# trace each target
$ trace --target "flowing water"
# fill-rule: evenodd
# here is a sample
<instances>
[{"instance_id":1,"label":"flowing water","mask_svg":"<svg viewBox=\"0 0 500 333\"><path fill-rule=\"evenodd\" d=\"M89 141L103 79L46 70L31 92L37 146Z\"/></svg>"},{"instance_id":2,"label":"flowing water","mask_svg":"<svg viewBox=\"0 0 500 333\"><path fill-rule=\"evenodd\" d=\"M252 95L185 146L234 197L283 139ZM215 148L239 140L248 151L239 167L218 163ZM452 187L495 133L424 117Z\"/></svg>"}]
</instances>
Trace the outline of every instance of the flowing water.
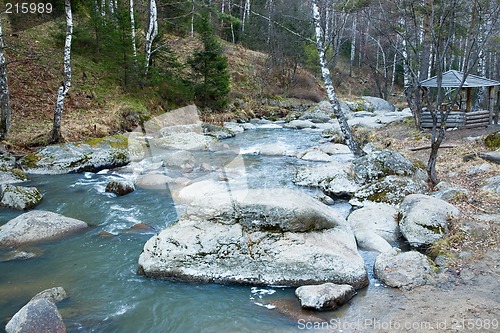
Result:
<instances>
[{"instance_id":1,"label":"flowing water","mask_svg":"<svg viewBox=\"0 0 500 333\"><path fill-rule=\"evenodd\" d=\"M249 286L183 283L150 279L136 274L138 257L145 242L156 232L175 222L178 217L178 211L169 191L140 189L121 198L104 192L107 182L119 176L130 176L119 171L106 171L96 174L90 173L50 176L31 175L29 185L37 186L44 195L44 199L37 209L48 210L85 221L91 226L86 231L46 243L27 246L25 250L42 253L38 258L22 261L0 262L0 332L8 319L39 291L56 286L63 286L70 298L57 305L69 332L296 332L311 327L313 318L325 319L328 324L324 327L337 331L350 332L356 324L363 326L366 320L382 320L389 312L386 304L396 302L403 297L396 291L382 286L371 274L375 254L363 252L370 278L370 286L360 291L352 301L337 311L316 313L302 319L302 313L285 315L268 304L272 302L283 302L298 307L293 288L275 287L257 288ZM268 157L254 154L259 145L272 143L286 145L296 150L301 150L317 145L321 138L319 132L278 129L258 129L245 132L224 141L239 148L244 160L246 172L245 179L249 187L294 187L292 179L298 167L319 162L306 162L293 157ZM16 211L0 209L0 226L21 213ZM145 223L155 230L129 230L136 223ZM193 172L188 177L202 176ZM0 250L0 257L8 250Z\"/></svg>"}]
</instances>

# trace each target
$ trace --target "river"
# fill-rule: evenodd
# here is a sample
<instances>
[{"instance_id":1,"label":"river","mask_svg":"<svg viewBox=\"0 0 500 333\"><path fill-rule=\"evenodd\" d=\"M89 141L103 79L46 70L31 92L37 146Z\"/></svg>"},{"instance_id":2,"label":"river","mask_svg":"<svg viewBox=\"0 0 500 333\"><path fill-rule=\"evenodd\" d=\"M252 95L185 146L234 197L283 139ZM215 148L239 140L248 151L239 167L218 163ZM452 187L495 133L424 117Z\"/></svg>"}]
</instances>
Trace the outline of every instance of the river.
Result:
<instances>
[{"instance_id":1,"label":"river","mask_svg":"<svg viewBox=\"0 0 500 333\"><path fill-rule=\"evenodd\" d=\"M30 175L30 182L25 184L38 187L45 197L36 209L52 211L87 222L91 227L83 232L50 242L28 246L28 250L43 252L38 258L22 261L0 262L0 318L3 320L11 316L39 291L61 285L70 297L57 305L69 332L299 332L314 325L297 317L287 316L268 305L271 301L282 300L296 304L293 288L277 287L256 288L249 286L183 283L150 279L136 274L138 258L144 244L154 233L175 222L178 217L178 207L168 191L140 189L126 196L117 197L104 191L109 180L121 176L129 177L125 172L107 170L97 174L87 173L52 176ZM298 167L321 162L308 162L292 157L274 157L254 154L259 145L272 143L286 145L295 150L302 150L317 145L321 138L319 131L260 128L246 131L223 141L239 148L245 163L245 177L249 187L295 187L291 181ZM334 331L351 332L356 324L364 325L371 320L383 320L390 310L386 305L402 299L400 292L381 285L371 274L375 253L362 252L370 275L370 285L364 289L348 304L336 311L315 314L328 322L325 327ZM0 208L0 225L22 213ZM128 230L137 223L145 223L156 230ZM205 176L195 172L185 175L190 178ZM346 203L339 202L338 208L345 211ZM0 250L0 255L5 254L6 250Z\"/></svg>"}]
</instances>

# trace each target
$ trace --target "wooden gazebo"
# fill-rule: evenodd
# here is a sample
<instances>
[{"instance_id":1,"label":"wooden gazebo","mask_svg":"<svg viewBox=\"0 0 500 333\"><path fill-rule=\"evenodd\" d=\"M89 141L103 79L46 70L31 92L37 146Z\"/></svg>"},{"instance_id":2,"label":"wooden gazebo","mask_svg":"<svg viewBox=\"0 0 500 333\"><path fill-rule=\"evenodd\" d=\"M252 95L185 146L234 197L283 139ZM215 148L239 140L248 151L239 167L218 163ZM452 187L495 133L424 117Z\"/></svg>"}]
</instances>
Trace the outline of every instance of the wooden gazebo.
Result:
<instances>
[{"instance_id":1,"label":"wooden gazebo","mask_svg":"<svg viewBox=\"0 0 500 333\"><path fill-rule=\"evenodd\" d=\"M492 124L495 107L495 87L500 85L500 82L493 80L469 74L462 85L464 73L456 70L451 70L442 74L442 88L457 88L462 87L460 104L456 106L449 106L444 104L439 107L451 107L452 111L449 115L446 124L448 128L461 128L484 127ZM487 88L488 94L488 110L482 110L472 111L472 88L479 88L481 87ZM432 128L432 118L430 112L422 112L421 117L421 128ZM420 82L421 87L433 88L437 88L437 78L433 77Z\"/></svg>"}]
</instances>

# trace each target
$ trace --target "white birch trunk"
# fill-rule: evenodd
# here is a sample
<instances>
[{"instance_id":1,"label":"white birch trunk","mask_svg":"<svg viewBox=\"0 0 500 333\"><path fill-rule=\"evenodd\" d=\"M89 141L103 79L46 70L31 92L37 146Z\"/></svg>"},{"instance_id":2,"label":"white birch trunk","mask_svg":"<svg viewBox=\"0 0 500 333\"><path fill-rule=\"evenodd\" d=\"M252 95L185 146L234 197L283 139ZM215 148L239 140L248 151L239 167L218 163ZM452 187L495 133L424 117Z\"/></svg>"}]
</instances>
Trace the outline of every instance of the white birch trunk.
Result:
<instances>
[{"instance_id":1,"label":"white birch trunk","mask_svg":"<svg viewBox=\"0 0 500 333\"><path fill-rule=\"evenodd\" d=\"M356 44L357 28L356 29L357 21L357 16L355 13L353 18L352 33L351 45L350 56L350 74L349 74L352 78L352 71L355 59Z\"/></svg>"},{"instance_id":2,"label":"white birch trunk","mask_svg":"<svg viewBox=\"0 0 500 333\"><path fill-rule=\"evenodd\" d=\"M195 7L195 0L192 0L191 17L191 29L190 34L191 38L194 38L194 25Z\"/></svg>"},{"instance_id":3,"label":"white birch trunk","mask_svg":"<svg viewBox=\"0 0 500 333\"><path fill-rule=\"evenodd\" d=\"M106 16L106 0L102 0L101 3L101 16L104 17Z\"/></svg>"},{"instance_id":4,"label":"white birch trunk","mask_svg":"<svg viewBox=\"0 0 500 333\"><path fill-rule=\"evenodd\" d=\"M64 100L71 86L71 78L72 74L71 69L71 47L73 28L73 22L71 8L71 0L65 0L66 28L66 34L64 50L64 80L62 84L58 89L57 97L54 114L53 129L51 135L51 142L55 143L63 140L61 129L61 121L64 108Z\"/></svg>"},{"instance_id":5,"label":"white birch trunk","mask_svg":"<svg viewBox=\"0 0 500 333\"><path fill-rule=\"evenodd\" d=\"M152 44L158 33L157 11L156 0L149 0L148 13L148 19L149 17L148 23L145 41L145 75L147 75L149 70L149 65L152 53Z\"/></svg>"},{"instance_id":6,"label":"white birch trunk","mask_svg":"<svg viewBox=\"0 0 500 333\"><path fill-rule=\"evenodd\" d=\"M242 28L242 32L246 31L245 30L245 23L250 15L250 0L245 0L245 3L243 13Z\"/></svg>"},{"instance_id":7,"label":"white birch trunk","mask_svg":"<svg viewBox=\"0 0 500 333\"><path fill-rule=\"evenodd\" d=\"M355 156L359 156L363 154L363 152L359 147L353 136L345 115L341 108L333 86L329 70L326 63L325 55L323 30L322 29L320 19L320 12L316 0L312 0L313 19L315 28L316 45L318 50L319 60L323 79L330 103L340 125L344 140L346 144Z\"/></svg>"},{"instance_id":8,"label":"white birch trunk","mask_svg":"<svg viewBox=\"0 0 500 333\"><path fill-rule=\"evenodd\" d=\"M137 55L136 36L135 23L134 4L134 0L130 0L129 5L130 16L131 30L131 41L132 45L133 57L134 67L137 67Z\"/></svg>"},{"instance_id":9,"label":"white birch trunk","mask_svg":"<svg viewBox=\"0 0 500 333\"><path fill-rule=\"evenodd\" d=\"M6 60L4 52L4 47L2 26L1 17L0 19L0 105L1 109L0 124L0 140L4 139L8 134L10 127L11 114L9 96L8 81Z\"/></svg>"}]
</instances>

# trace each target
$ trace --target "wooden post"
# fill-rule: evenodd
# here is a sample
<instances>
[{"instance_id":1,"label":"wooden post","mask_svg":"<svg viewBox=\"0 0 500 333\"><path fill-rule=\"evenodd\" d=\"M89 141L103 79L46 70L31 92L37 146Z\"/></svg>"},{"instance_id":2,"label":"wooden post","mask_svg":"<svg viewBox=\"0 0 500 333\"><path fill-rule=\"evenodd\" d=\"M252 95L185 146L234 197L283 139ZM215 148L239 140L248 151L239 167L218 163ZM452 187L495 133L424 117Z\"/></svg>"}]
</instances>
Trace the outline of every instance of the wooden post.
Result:
<instances>
[{"instance_id":1,"label":"wooden post","mask_svg":"<svg viewBox=\"0 0 500 333\"><path fill-rule=\"evenodd\" d=\"M460 110L461 111L467 111L465 110L466 108L466 98L465 89L462 89L461 93Z\"/></svg>"},{"instance_id":2,"label":"wooden post","mask_svg":"<svg viewBox=\"0 0 500 333\"><path fill-rule=\"evenodd\" d=\"M466 91L466 112L470 112L472 108L472 88L467 88Z\"/></svg>"},{"instance_id":3,"label":"wooden post","mask_svg":"<svg viewBox=\"0 0 500 333\"><path fill-rule=\"evenodd\" d=\"M489 114L489 124L492 124L493 122L494 104L494 86L490 86L489 88L488 86L488 94L489 102L488 100Z\"/></svg>"}]
</instances>

